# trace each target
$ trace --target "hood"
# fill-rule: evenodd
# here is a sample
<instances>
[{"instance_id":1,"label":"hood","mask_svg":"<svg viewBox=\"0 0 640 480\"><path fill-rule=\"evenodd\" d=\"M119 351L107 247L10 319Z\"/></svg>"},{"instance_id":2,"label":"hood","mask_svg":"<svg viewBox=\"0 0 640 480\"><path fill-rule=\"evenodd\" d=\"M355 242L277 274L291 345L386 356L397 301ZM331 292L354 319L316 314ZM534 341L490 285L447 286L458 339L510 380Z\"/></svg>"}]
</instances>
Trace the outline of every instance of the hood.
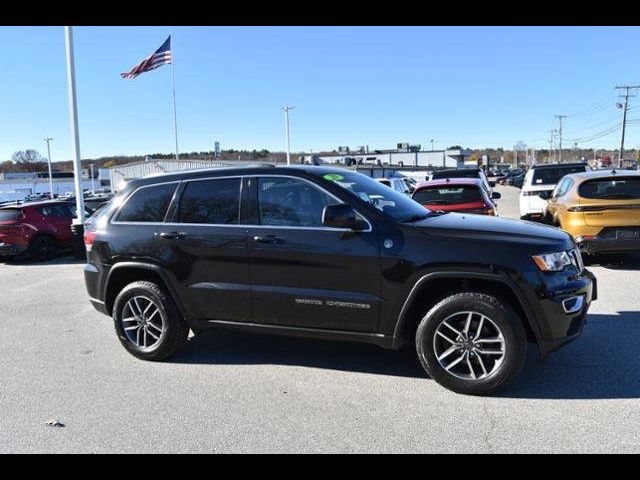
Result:
<instances>
[{"instance_id":1,"label":"hood","mask_svg":"<svg viewBox=\"0 0 640 480\"><path fill-rule=\"evenodd\" d=\"M570 236L560 229L531 222L479 215L452 213L435 215L413 223L413 227L426 234L454 238L460 238L475 239L483 242L506 243L536 246L563 250L573 248L573 242Z\"/></svg>"}]
</instances>

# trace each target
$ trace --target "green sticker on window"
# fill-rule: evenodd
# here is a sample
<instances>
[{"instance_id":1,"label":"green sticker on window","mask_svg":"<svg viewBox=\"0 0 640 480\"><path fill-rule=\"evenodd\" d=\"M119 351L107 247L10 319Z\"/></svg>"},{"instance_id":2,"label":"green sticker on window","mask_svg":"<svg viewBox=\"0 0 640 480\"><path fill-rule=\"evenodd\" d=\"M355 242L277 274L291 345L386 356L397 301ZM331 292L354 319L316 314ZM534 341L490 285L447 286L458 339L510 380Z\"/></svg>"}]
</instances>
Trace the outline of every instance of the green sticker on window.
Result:
<instances>
[{"instance_id":1,"label":"green sticker on window","mask_svg":"<svg viewBox=\"0 0 640 480\"><path fill-rule=\"evenodd\" d=\"M335 173L331 173L323 176L324 179L331 181L339 181L344 180L344 177L342 175Z\"/></svg>"}]
</instances>

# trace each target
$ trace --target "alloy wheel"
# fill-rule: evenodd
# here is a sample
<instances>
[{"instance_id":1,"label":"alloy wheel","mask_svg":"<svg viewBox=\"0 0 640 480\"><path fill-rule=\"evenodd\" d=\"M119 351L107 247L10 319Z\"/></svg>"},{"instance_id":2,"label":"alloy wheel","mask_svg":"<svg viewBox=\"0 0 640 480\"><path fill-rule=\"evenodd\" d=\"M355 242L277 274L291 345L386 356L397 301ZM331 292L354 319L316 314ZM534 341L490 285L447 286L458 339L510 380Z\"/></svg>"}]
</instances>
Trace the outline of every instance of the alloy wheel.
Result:
<instances>
[{"instance_id":1,"label":"alloy wheel","mask_svg":"<svg viewBox=\"0 0 640 480\"><path fill-rule=\"evenodd\" d=\"M145 296L133 296L125 305L122 314L122 326L125 334L128 340L139 349L143 351L151 351L161 341L166 334L166 328L164 320L157 305L149 298Z\"/></svg>"},{"instance_id":2,"label":"alloy wheel","mask_svg":"<svg viewBox=\"0 0 640 480\"><path fill-rule=\"evenodd\" d=\"M441 322L436 331L433 342L435 355L441 367L451 375L464 380L480 380L489 376L499 368L505 357L505 342L504 335L495 322L481 313L470 311L464 311L451 315Z\"/></svg>"}]
</instances>

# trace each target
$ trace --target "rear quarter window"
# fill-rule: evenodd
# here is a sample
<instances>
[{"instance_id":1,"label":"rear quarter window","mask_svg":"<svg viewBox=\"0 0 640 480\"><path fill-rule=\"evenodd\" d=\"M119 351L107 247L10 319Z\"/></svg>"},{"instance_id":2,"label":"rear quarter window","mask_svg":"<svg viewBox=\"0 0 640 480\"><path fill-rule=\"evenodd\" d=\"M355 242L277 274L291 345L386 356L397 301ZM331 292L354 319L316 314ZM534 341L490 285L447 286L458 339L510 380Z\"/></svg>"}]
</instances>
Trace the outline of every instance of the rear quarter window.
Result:
<instances>
[{"instance_id":1,"label":"rear quarter window","mask_svg":"<svg viewBox=\"0 0 640 480\"><path fill-rule=\"evenodd\" d=\"M0 222L13 221L18 220L23 217L22 216L22 210L20 209L0 209Z\"/></svg>"},{"instance_id":2,"label":"rear quarter window","mask_svg":"<svg viewBox=\"0 0 640 480\"><path fill-rule=\"evenodd\" d=\"M175 191L178 184L176 183L167 184L143 187L133 193L131 197L127 200L117 216L115 221L122 222L157 223L163 222Z\"/></svg>"}]
</instances>

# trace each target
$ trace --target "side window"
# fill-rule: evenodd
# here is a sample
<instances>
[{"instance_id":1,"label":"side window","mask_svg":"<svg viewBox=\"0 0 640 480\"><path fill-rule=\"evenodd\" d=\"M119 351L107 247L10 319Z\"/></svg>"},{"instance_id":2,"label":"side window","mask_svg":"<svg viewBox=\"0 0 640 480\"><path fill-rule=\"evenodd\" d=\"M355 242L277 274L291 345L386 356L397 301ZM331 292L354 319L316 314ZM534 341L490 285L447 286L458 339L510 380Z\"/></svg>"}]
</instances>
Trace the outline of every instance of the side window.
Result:
<instances>
[{"instance_id":1,"label":"side window","mask_svg":"<svg viewBox=\"0 0 640 480\"><path fill-rule=\"evenodd\" d=\"M117 217L117 221L124 222L159 223L163 222L168 208L170 204L178 183L172 183L141 188L131 196L122 208Z\"/></svg>"},{"instance_id":2,"label":"side window","mask_svg":"<svg viewBox=\"0 0 640 480\"><path fill-rule=\"evenodd\" d=\"M217 179L197 181L192 181L188 183L181 197L178 212L178 223L207 224L238 224L240 203L240 178L232 178L230 179Z\"/></svg>"},{"instance_id":3,"label":"side window","mask_svg":"<svg viewBox=\"0 0 640 480\"><path fill-rule=\"evenodd\" d=\"M318 188L305 181L293 178L279 177L266 178L258 178L258 205L259 221L260 225L279 226L310 227L321 227L324 207L341 202L335 199Z\"/></svg>"},{"instance_id":4,"label":"side window","mask_svg":"<svg viewBox=\"0 0 640 480\"><path fill-rule=\"evenodd\" d=\"M39 208L38 210L43 216L47 217L66 218L70 218L70 213L67 208L61 205L47 205Z\"/></svg>"}]
</instances>

